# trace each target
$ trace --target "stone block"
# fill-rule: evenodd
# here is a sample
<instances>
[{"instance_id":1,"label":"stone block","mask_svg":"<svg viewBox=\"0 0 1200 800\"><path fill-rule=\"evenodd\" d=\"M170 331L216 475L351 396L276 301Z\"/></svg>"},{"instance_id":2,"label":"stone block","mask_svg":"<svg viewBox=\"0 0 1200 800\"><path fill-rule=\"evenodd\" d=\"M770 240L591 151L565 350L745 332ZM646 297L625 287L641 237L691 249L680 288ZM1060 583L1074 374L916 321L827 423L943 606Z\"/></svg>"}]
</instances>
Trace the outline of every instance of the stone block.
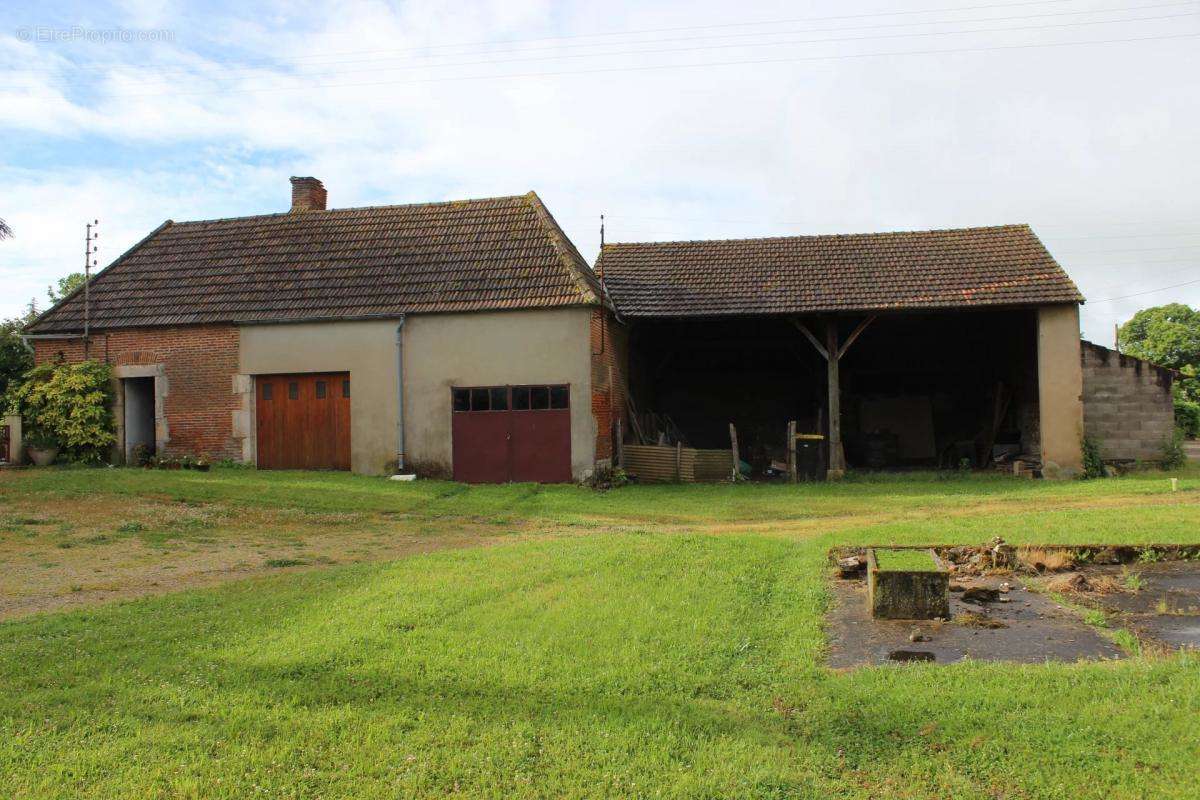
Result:
<instances>
[{"instance_id":1,"label":"stone block","mask_svg":"<svg viewBox=\"0 0 1200 800\"><path fill-rule=\"evenodd\" d=\"M932 550L926 551L929 555L929 569L880 570L875 549L868 549L868 595L872 616L877 618L894 619L927 619L949 617L949 573Z\"/></svg>"}]
</instances>

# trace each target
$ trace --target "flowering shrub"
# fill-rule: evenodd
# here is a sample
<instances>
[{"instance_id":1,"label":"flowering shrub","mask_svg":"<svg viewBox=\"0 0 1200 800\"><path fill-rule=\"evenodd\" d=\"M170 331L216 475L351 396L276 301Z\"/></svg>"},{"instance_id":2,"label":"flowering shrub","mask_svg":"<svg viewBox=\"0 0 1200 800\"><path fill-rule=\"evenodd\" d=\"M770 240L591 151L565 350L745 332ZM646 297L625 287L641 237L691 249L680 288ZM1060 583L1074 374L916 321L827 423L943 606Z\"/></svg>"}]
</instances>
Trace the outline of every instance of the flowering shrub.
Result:
<instances>
[{"instance_id":1,"label":"flowering shrub","mask_svg":"<svg viewBox=\"0 0 1200 800\"><path fill-rule=\"evenodd\" d=\"M14 392L16 404L31 435L54 441L70 460L88 463L96 463L105 460L108 450L115 441L115 429L112 411L111 367L96 361L85 361L76 364L54 363L37 366L27 372L23 382Z\"/></svg>"}]
</instances>

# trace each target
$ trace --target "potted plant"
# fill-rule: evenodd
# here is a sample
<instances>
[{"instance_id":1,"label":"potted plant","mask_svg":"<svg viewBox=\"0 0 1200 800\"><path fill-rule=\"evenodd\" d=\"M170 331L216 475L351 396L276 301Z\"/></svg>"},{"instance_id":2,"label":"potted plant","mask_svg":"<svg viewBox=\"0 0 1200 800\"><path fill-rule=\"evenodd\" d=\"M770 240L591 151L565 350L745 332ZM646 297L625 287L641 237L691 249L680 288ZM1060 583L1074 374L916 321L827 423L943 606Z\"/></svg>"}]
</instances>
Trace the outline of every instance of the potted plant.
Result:
<instances>
[{"instance_id":1,"label":"potted plant","mask_svg":"<svg viewBox=\"0 0 1200 800\"><path fill-rule=\"evenodd\" d=\"M197 471L206 472L210 471L211 467L211 462L207 455L208 454L201 454L195 461L192 468Z\"/></svg>"},{"instance_id":2,"label":"potted plant","mask_svg":"<svg viewBox=\"0 0 1200 800\"><path fill-rule=\"evenodd\" d=\"M133 448L132 455L132 466L143 467L148 469L154 467L154 447L143 444L139 444Z\"/></svg>"},{"instance_id":3,"label":"potted plant","mask_svg":"<svg viewBox=\"0 0 1200 800\"><path fill-rule=\"evenodd\" d=\"M45 430L35 429L25 437L28 455L36 466L48 466L54 463L60 451L61 446L57 437Z\"/></svg>"}]
</instances>

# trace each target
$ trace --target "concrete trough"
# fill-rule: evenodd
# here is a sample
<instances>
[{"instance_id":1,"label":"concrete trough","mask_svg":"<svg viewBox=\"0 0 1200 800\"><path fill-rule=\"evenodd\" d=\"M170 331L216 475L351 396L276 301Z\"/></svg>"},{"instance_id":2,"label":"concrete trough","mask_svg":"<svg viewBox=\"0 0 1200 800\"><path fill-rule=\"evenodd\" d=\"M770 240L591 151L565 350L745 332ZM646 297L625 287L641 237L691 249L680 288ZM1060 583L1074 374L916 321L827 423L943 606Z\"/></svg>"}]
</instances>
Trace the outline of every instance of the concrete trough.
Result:
<instances>
[{"instance_id":1,"label":"concrete trough","mask_svg":"<svg viewBox=\"0 0 1200 800\"><path fill-rule=\"evenodd\" d=\"M872 617L880 619L932 619L949 617L949 570L932 549L896 549L870 548L867 552L868 601Z\"/></svg>"}]
</instances>

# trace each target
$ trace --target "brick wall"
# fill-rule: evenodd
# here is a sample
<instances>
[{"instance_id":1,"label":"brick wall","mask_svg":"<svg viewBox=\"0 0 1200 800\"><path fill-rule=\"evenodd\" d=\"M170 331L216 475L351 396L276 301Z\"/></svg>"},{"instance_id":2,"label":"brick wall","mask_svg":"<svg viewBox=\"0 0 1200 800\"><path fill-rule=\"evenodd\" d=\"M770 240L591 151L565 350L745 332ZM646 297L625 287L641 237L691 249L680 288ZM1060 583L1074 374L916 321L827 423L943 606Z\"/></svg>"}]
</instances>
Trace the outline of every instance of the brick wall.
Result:
<instances>
[{"instance_id":1,"label":"brick wall","mask_svg":"<svg viewBox=\"0 0 1200 800\"><path fill-rule=\"evenodd\" d=\"M592 387L591 409L596 423L595 460L599 462L611 459L613 452L615 422L620 418L623 430L627 423L626 400L627 384L626 379L628 338L626 328L616 321L609 311L597 308L593 313L591 321Z\"/></svg>"},{"instance_id":2,"label":"brick wall","mask_svg":"<svg viewBox=\"0 0 1200 800\"><path fill-rule=\"evenodd\" d=\"M164 455L173 457L205 454L214 459L242 459L242 440L233 434L233 413L241 409L241 399L233 392L233 377L238 371L239 334L236 327L223 325L196 326L121 330L93 335L88 349L90 357L117 366L163 364L166 376L166 391L163 400L163 411L169 432ZM85 358L83 342L77 339L33 339L37 364L62 357L72 362Z\"/></svg>"},{"instance_id":3,"label":"brick wall","mask_svg":"<svg viewBox=\"0 0 1200 800\"><path fill-rule=\"evenodd\" d=\"M1102 457L1108 460L1130 460L1159 461L1163 456L1163 445L1174 432L1174 413L1172 391L1173 374L1168 370L1145 361L1084 341L1081 350L1083 377L1085 434L1100 444Z\"/></svg>"}]
</instances>

